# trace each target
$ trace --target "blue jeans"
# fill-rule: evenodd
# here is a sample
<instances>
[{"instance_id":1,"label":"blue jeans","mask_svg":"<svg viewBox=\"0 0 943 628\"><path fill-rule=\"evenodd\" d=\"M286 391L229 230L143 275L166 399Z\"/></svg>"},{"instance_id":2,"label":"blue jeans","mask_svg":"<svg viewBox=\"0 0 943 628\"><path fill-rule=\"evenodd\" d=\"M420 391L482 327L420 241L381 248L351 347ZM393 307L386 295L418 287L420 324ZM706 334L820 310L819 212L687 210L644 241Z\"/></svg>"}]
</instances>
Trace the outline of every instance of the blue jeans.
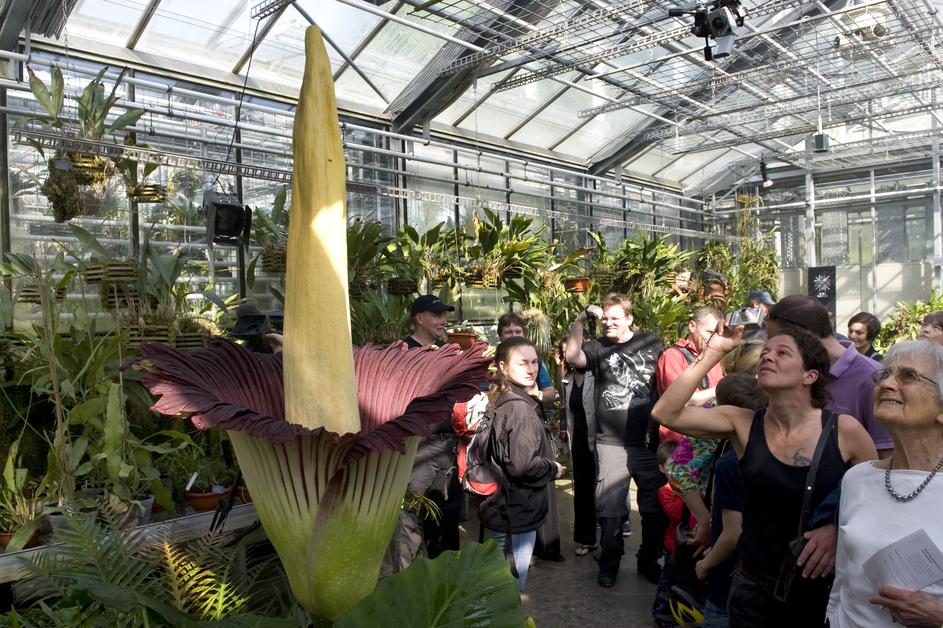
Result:
<instances>
[{"instance_id":1,"label":"blue jeans","mask_svg":"<svg viewBox=\"0 0 943 628\"><path fill-rule=\"evenodd\" d=\"M529 566L536 541L537 531L533 530L528 532L515 533L511 533L511 548L518 575L519 591L523 591L525 586ZM505 541L506 533L488 529L489 536L497 541L498 545L503 549L505 545Z\"/></svg>"},{"instance_id":2,"label":"blue jeans","mask_svg":"<svg viewBox=\"0 0 943 628\"><path fill-rule=\"evenodd\" d=\"M702 628L728 628L729 624L725 607L721 607L708 600L705 606Z\"/></svg>"}]
</instances>

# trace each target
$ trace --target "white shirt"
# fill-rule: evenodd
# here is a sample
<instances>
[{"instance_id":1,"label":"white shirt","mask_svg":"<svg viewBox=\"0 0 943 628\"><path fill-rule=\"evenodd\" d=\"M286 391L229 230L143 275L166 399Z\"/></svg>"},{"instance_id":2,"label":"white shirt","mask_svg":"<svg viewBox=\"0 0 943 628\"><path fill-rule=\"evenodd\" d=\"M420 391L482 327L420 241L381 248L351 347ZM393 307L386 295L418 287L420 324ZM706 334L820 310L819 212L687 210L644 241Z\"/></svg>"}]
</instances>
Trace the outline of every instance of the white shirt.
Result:
<instances>
[{"instance_id":1,"label":"white shirt","mask_svg":"<svg viewBox=\"0 0 943 628\"><path fill-rule=\"evenodd\" d=\"M877 551L923 527L937 547L943 548L943 472L934 477L919 495L909 502L901 503L889 495L884 484L885 471L874 467L872 462L864 462L850 469L843 478L839 518L836 575L829 602L828 615L832 628L897 628L887 608L869 603L869 599L878 592L863 570L863 563ZM892 470L891 483L897 494L906 495L916 489L927 477L927 471ZM931 585L921 591L943 598L943 581Z\"/></svg>"}]
</instances>

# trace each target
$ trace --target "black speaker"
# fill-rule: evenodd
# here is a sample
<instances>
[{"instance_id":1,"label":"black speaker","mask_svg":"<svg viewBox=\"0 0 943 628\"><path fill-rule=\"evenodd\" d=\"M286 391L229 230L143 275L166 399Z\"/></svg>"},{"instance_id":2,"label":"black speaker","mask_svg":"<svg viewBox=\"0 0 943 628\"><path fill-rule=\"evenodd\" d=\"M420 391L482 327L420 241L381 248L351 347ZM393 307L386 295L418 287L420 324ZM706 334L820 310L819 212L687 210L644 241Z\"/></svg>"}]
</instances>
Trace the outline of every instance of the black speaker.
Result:
<instances>
[{"instance_id":1,"label":"black speaker","mask_svg":"<svg viewBox=\"0 0 943 628\"><path fill-rule=\"evenodd\" d=\"M811 143L811 148L814 152L821 153L828 152L830 149L830 137L824 133L817 133L812 135L810 145Z\"/></svg>"}]
</instances>

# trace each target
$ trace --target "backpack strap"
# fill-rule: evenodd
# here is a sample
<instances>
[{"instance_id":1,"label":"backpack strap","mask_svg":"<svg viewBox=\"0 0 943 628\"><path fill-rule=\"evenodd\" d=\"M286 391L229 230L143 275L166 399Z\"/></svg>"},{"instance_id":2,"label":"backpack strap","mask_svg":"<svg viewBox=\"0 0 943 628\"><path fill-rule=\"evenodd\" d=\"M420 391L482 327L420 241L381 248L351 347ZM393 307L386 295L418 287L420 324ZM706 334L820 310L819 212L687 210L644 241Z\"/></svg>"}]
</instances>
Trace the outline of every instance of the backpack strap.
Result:
<instances>
[{"instance_id":1,"label":"backpack strap","mask_svg":"<svg viewBox=\"0 0 943 628\"><path fill-rule=\"evenodd\" d=\"M689 366L694 363L696 359L692 352L686 347L675 344L670 347L679 351L684 357L688 365ZM699 384L699 389L704 390L710 388L710 384L708 375L705 375Z\"/></svg>"}]
</instances>

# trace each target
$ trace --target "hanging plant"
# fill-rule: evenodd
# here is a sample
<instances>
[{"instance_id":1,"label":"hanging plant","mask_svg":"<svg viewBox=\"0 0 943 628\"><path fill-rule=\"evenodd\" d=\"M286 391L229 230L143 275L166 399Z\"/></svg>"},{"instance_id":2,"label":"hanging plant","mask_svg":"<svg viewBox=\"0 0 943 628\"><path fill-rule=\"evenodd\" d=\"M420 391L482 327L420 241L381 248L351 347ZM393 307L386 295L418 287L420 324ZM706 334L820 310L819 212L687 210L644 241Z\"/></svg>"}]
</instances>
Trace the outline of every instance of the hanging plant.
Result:
<instances>
[{"instance_id":1,"label":"hanging plant","mask_svg":"<svg viewBox=\"0 0 943 628\"><path fill-rule=\"evenodd\" d=\"M48 163L49 174L39 190L48 199L52 207L55 222L62 223L82 214L85 207L77 179L68 160L50 159Z\"/></svg>"}]
</instances>

